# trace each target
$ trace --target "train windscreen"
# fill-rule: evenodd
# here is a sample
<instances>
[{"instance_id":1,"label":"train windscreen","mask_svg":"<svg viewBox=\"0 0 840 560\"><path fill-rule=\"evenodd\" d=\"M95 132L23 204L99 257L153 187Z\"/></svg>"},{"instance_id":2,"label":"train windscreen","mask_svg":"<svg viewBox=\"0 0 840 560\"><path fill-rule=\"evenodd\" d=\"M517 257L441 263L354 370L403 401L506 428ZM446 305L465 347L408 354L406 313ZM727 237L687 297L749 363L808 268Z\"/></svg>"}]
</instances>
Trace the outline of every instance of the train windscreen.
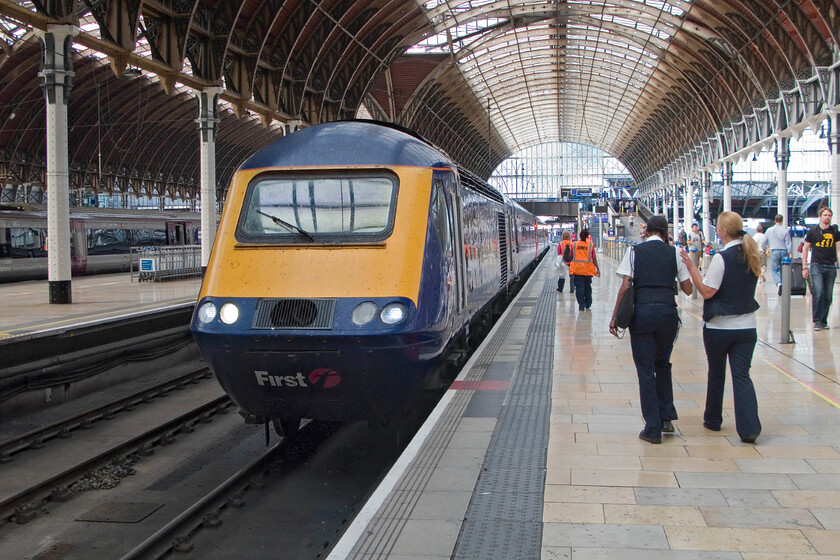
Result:
<instances>
[{"instance_id":1,"label":"train windscreen","mask_svg":"<svg viewBox=\"0 0 840 560\"><path fill-rule=\"evenodd\" d=\"M237 239L242 242L322 242L335 243L382 240L391 233L396 204L397 178L388 174L377 175L269 176L258 178L249 186L237 230Z\"/></svg>"}]
</instances>

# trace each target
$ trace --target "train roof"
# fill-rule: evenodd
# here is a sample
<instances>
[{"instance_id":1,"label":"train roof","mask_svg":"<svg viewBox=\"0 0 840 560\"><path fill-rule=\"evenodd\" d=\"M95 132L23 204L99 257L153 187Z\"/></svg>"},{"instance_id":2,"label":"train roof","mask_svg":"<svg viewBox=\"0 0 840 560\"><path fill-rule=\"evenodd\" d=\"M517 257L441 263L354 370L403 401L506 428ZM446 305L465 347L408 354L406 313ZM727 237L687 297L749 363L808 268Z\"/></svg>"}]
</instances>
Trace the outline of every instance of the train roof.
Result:
<instances>
[{"instance_id":1,"label":"train roof","mask_svg":"<svg viewBox=\"0 0 840 560\"><path fill-rule=\"evenodd\" d=\"M244 162L240 169L250 169L276 167L304 167L327 166L368 165L430 167L455 167L454 163L444 154L420 138L386 124L367 121L337 121L306 128L279 139L261 150Z\"/></svg>"}]
</instances>

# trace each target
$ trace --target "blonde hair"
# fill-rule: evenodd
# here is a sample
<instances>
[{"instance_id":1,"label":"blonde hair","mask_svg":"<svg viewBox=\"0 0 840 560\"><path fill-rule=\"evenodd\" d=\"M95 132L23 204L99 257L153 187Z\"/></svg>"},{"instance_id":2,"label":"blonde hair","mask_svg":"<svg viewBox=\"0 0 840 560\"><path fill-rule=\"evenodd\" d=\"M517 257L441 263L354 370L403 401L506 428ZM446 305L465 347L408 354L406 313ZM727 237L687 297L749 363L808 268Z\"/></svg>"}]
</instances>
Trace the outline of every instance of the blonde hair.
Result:
<instances>
[{"instance_id":1,"label":"blonde hair","mask_svg":"<svg viewBox=\"0 0 840 560\"><path fill-rule=\"evenodd\" d=\"M743 251L747 267L757 278L761 273L761 264L757 244L751 236L747 235L743 228L743 221L740 215L734 212L723 212L718 217L717 224L734 239L741 239Z\"/></svg>"},{"instance_id":2,"label":"blonde hair","mask_svg":"<svg viewBox=\"0 0 840 560\"><path fill-rule=\"evenodd\" d=\"M565 240L570 240L571 238L570 232L568 231L563 231L562 235L562 239Z\"/></svg>"}]
</instances>

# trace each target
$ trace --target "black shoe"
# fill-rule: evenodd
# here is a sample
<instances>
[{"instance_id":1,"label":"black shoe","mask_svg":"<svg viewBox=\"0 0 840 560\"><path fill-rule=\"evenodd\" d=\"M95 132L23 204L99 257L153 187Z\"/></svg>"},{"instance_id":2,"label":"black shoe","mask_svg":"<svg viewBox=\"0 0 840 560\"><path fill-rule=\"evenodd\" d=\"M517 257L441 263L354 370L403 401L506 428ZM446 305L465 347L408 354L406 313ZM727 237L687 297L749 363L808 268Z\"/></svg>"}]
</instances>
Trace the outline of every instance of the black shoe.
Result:
<instances>
[{"instance_id":1,"label":"black shoe","mask_svg":"<svg viewBox=\"0 0 840 560\"><path fill-rule=\"evenodd\" d=\"M585 308L581 306L579 306L579 311L585 311Z\"/></svg>"},{"instance_id":2,"label":"black shoe","mask_svg":"<svg viewBox=\"0 0 840 560\"><path fill-rule=\"evenodd\" d=\"M715 427L710 424L706 422L704 422L703 425L705 428L714 431L721 431L721 427L719 426Z\"/></svg>"},{"instance_id":3,"label":"black shoe","mask_svg":"<svg viewBox=\"0 0 840 560\"><path fill-rule=\"evenodd\" d=\"M780 284L778 287L778 295L781 296L782 294L782 287Z\"/></svg>"},{"instance_id":4,"label":"black shoe","mask_svg":"<svg viewBox=\"0 0 840 560\"><path fill-rule=\"evenodd\" d=\"M663 433L674 433L675 429L671 421L663 421L662 424L662 428L661 428Z\"/></svg>"},{"instance_id":5,"label":"black shoe","mask_svg":"<svg viewBox=\"0 0 840 560\"><path fill-rule=\"evenodd\" d=\"M754 443L760 434L756 433L755 434L751 434L747 436L741 438L741 441L745 443Z\"/></svg>"},{"instance_id":6,"label":"black shoe","mask_svg":"<svg viewBox=\"0 0 840 560\"><path fill-rule=\"evenodd\" d=\"M661 436L659 437L648 436L643 431L639 433L639 438L644 441L648 442L652 444L661 444Z\"/></svg>"}]
</instances>

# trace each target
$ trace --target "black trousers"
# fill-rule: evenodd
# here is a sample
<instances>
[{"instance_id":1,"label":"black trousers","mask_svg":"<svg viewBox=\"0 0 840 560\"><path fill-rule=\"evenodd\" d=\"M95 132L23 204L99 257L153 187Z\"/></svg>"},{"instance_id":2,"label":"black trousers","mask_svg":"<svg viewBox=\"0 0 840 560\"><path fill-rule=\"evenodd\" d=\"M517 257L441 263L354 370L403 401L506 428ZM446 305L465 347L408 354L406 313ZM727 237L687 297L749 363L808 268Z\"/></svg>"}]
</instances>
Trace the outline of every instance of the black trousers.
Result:
<instances>
[{"instance_id":1,"label":"black trousers","mask_svg":"<svg viewBox=\"0 0 840 560\"><path fill-rule=\"evenodd\" d=\"M749 372L757 338L756 329L727 330L703 328L703 337L708 364L708 372L707 395L704 416L704 423L714 429L719 429L722 423L722 411L725 383L726 362L728 357L732 378L736 431L741 438L761 433L756 393Z\"/></svg>"},{"instance_id":2,"label":"black trousers","mask_svg":"<svg viewBox=\"0 0 840 560\"><path fill-rule=\"evenodd\" d=\"M629 327L632 353L638 376L642 412L645 422L644 434L651 437L661 437L662 422L678 419L674 403L670 357L679 327L679 319L676 306L660 305L637 305L633 319Z\"/></svg>"}]
</instances>

